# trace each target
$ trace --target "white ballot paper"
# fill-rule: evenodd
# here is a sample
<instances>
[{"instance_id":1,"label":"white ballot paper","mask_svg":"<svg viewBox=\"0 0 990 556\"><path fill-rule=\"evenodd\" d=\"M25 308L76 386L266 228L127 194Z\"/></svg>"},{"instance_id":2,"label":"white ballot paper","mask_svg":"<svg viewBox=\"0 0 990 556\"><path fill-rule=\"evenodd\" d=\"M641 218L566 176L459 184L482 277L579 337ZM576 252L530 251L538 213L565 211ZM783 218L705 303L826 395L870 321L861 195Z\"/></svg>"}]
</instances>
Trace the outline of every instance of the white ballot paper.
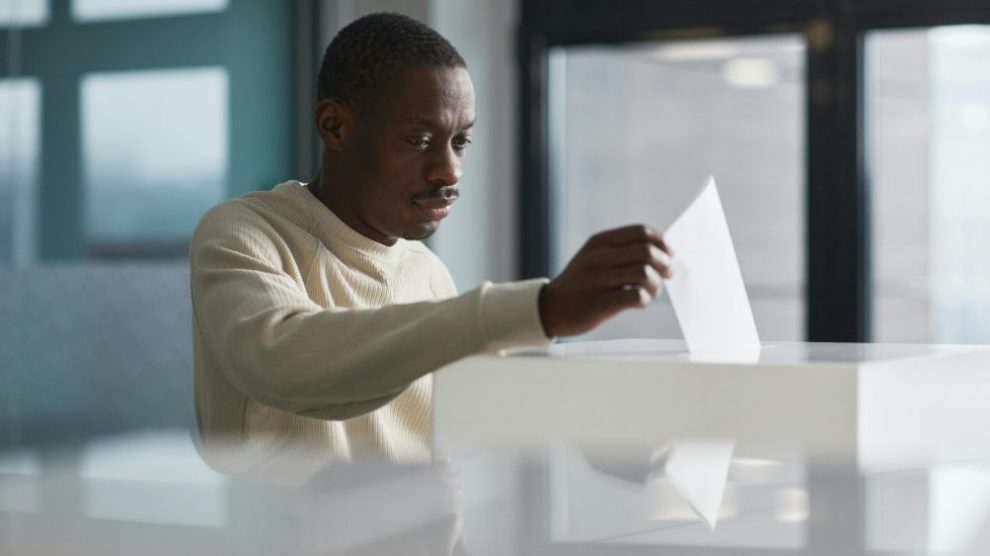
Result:
<instances>
[{"instance_id":1,"label":"white ballot paper","mask_svg":"<svg viewBox=\"0 0 990 556\"><path fill-rule=\"evenodd\" d=\"M663 468L675 487L684 497L699 516L708 524L711 529L715 529L727 482L727 477L735 442L730 439L682 439L671 442L671 452Z\"/></svg>"},{"instance_id":2,"label":"white ballot paper","mask_svg":"<svg viewBox=\"0 0 990 556\"><path fill-rule=\"evenodd\" d=\"M669 295L688 348L692 355L756 357L759 353L760 343L753 316L714 179L710 177L694 200L663 234L664 240L673 249L672 265L673 277L664 283Z\"/></svg>"}]
</instances>

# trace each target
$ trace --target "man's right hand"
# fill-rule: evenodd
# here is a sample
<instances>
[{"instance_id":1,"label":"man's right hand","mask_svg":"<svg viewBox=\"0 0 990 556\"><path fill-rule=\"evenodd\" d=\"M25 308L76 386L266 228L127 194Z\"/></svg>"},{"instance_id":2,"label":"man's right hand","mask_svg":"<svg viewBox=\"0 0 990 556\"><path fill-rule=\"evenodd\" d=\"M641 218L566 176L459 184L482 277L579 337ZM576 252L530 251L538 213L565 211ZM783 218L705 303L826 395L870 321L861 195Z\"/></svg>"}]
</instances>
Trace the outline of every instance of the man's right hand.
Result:
<instances>
[{"instance_id":1,"label":"man's right hand","mask_svg":"<svg viewBox=\"0 0 990 556\"><path fill-rule=\"evenodd\" d=\"M571 260L565 269L540 291L539 312L545 333L549 337L578 335L592 330L624 309L645 307L662 292L662 278L671 278L670 260L673 253L654 229L642 225L635 225L602 232L592 236Z\"/></svg>"}]
</instances>

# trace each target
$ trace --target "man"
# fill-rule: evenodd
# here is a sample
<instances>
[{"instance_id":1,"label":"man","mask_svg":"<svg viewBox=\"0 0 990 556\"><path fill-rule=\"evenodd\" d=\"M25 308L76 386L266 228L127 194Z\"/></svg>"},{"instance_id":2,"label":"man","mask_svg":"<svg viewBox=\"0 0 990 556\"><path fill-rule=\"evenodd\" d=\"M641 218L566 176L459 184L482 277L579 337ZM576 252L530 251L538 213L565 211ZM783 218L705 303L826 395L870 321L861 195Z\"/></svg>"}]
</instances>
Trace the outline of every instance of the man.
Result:
<instances>
[{"instance_id":1,"label":"man","mask_svg":"<svg viewBox=\"0 0 990 556\"><path fill-rule=\"evenodd\" d=\"M191 284L194 313L195 388L200 441L207 461L221 469L252 473L276 465L278 453L288 447L326 460L371 457L392 461L423 461L431 458L431 371L477 352L548 344L551 338L585 333L624 309L644 306L661 291L661 277L669 277L669 251L658 234L640 225L605 232L591 238L557 278L485 285L458 296L445 265L419 241L433 233L459 196L458 183L474 120L474 90L463 59L443 37L420 22L395 14L374 14L350 23L329 44L321 66L315 122L322 144L322 170L307 184L292 181L218 205L202 218L190 246Z\"/></svg>"}]
</instances>

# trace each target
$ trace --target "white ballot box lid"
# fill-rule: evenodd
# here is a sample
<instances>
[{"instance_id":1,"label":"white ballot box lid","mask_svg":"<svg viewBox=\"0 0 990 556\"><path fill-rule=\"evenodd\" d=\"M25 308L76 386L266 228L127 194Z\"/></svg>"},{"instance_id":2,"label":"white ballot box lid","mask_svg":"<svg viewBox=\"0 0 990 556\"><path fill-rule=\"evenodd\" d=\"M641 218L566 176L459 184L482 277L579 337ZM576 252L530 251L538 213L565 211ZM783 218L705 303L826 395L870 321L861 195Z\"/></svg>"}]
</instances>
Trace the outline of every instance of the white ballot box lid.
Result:
<instances>
[{"instance_id":1,"label":"white ballot box lid","mask_svg":"<svg viewBox=\"0 0 990 556\"><path fill-rule=\"evenodd\" d=\"M758 355L712 354L701 357L689 354L684 343L676 340L619 340L553 345L546 349L507 356L480 356L464 359L439 371L435 380L435 439L441 451L527 449L560 442L597 448L653 444L674 438L705 437L729 438L739 442L794 446L817 457L831 458L875 468L896 468L927 463L933 459L990 457L990 346L767 342Z\"/></svg>"}]
</instances>

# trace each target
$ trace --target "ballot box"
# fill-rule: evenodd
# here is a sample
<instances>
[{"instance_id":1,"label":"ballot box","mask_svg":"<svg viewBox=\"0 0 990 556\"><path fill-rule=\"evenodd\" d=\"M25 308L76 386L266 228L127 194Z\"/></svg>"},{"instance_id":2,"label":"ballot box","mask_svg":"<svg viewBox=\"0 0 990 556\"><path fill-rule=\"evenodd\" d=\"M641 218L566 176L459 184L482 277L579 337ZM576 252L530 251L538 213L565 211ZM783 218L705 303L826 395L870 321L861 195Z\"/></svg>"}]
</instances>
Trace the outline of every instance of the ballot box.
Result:
<instances>
[{"instance_id":1,"label":"ballot box","mask_svg":"<svg viewBox=\"0 0 990 556\"><path fill-rule=\"evenodd\" d=\"M990 346L766 342L759 354L691 356L682 342L673 340L620 340L552 345L546 350L507 356L487 355L464 359L437 372L435 379L435 437L440 449L526 448L556 442L593 447L638 445L675 437L723 437L749 444L793 445L821 460L853 461L870 468L917 465L931 458L968 459L990 457Z\"/></svg>"},{"instance_id":2,"label":"ballot box","mask_svg":"<svg viewBox=\"0 0 990 556\"><path fill-rule=\"evenodd\" d=\"M985 554L990 552L990 348L984 346L908 345L769 342L756 354L691 356L681 341L625 340L552 345L545 350L509 355L486 355L465 359L440 370L435 377L435 441L438 454L472 468L510 460L516 482L485 493L466 488L466 496L529 511L515 535L530 554L763 554L770 550L783 554Z\"/></svg>"}]
</instances>

